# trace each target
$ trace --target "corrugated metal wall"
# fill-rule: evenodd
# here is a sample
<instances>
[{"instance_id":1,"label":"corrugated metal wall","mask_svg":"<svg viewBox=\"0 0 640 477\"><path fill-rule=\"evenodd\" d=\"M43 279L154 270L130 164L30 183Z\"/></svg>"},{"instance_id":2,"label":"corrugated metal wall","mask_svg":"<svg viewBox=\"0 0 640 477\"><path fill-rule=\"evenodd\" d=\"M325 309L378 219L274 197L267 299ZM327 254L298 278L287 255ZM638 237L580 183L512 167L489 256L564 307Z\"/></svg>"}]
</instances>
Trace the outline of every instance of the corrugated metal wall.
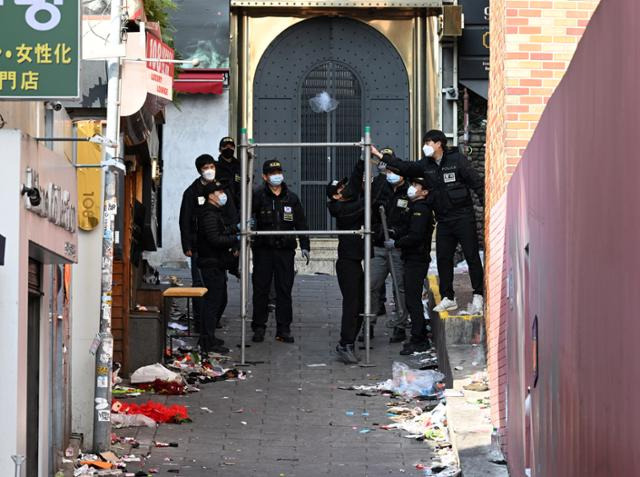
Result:
<instances>
[{"instance_id":1,"label":"corrugated metal wall","mask_svg":"<svg viewBox=\"0 0 640 477\"><path fill-rule=\"evenodd\" d=\"M565 77L551 99L522 160L508 186L506 259L507 289L503 297L507 312L507 415L509 464L512 476L525 475L524 469L531 465L533 476L640 476L640 455L635 448L640 437L640 409L637 397L640 390L640 320L638 311L640 300L640 201L638 197L640 166L636 151L638 107L640 103L640 47L638 41L639 3L635 0L603 0L591 21ZM538 382L534 388L532 323L538 316ZM530 419L525 413L526 388L532 387Z\"/></svg>"}]
</instances>

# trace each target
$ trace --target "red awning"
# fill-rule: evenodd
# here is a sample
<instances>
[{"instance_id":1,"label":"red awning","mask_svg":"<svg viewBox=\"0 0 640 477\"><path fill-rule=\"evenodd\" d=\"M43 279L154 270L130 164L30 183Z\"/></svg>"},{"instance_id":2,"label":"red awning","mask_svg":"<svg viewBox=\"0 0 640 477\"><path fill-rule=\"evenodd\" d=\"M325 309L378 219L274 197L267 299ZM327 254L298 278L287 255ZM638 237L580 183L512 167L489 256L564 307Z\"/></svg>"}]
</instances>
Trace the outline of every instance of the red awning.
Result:
<instances>
[{"instance_id":1,"label":"red awning","mask_svg":"<svg viewBox=\"0 0 640 477\"><path fill-rule=\"evenodd\" d=\"M177 92L195 94L223 94L224 77L224 73L213 72L209 70L203 70L193 69L191 70L182 71L174 81L174 88Z\"/></svg>"}]
</instances>

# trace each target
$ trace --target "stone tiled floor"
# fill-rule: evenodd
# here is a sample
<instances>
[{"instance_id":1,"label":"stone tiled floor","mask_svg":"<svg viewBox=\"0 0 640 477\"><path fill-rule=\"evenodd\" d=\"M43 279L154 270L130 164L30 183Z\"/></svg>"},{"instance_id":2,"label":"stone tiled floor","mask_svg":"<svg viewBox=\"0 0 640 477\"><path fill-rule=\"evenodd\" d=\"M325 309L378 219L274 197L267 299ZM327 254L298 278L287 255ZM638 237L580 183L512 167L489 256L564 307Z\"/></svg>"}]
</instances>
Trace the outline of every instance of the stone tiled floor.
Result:
<instances>
[{"instance_id":1,"label":"stone tiled floor","mask_svg":"<svg viewBox=\"0 0 640 477\"><path fill-rule=\"evenodd\" d=\"M388 344L388 336L382 322L377 324L371 359L375 367L346 366L336 361L332 353L339 336L339 321L341 298L335 277L321 276L297 276L294 291L294 322L292 331L297 341L293 345L274 341L274 324L271 316L265 343L253 344L247 349L247 361L264 361L246 368L248 380L212 383L202 386L202 391L188 396L170 397L153 396L156 400L188 406L193 423L178 425L160 425L156 431L142 429L137 432L143 448L152 440L178 442L178 448L152 448L146 468L158 468L160 475L209 476L314 476L318 475L349 476L424 475L414 467L419 462L428 463L431 455L429 444L401 437L403 432L379 430L377 424L387 423L385 403L389 400L383 396L363 397L337 387L376 382L390 378L392 361L402 358L398 354L401 344ZM238 282L230 278L230 301L225 317L225 328L220 335L233 350L232 356L239 361L240 328ZM121 429L119 435L133 435L134 429Z\"/></svg>"}]
</instances>

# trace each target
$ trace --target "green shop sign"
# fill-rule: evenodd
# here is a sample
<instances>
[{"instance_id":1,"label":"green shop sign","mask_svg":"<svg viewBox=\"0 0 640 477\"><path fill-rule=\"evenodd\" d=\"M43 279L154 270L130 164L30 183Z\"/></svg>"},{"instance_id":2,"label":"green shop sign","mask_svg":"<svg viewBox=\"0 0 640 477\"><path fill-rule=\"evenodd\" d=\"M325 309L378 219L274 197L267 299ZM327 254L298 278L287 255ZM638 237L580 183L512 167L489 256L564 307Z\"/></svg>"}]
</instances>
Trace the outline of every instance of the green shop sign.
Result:
<instances>
[{"instance_id":1,"label":"green shop sign","mask_svg":"<svg viewBox=\"0 0 640 477\"><path fill-rule=\"evenodd\" d=\"M77 98L79 94L80 28L80 13L79 0L0 0L0 98L29 99Z\"/></svg>"}]
</instances>

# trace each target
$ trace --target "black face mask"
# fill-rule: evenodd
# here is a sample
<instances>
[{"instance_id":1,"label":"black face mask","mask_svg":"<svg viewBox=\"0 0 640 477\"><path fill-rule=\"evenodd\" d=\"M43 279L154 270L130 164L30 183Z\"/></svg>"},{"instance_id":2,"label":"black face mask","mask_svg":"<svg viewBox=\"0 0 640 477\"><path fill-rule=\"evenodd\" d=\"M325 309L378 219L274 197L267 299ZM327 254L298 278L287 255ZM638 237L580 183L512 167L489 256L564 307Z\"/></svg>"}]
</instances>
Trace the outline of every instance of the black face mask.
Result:
<instances>
[{"instance_id":1,"label":"black face mask","mask_svg":"<svg viewBox=\"0 0 640 477\"><path fill-rule=\"evenodd\" d=\"M234 152L236 152L232 149L230 149L226 148L228 149L223 149L221 152L222 157L226 159L230 159L234 157Z\"/></svg>"}]
</instances>

